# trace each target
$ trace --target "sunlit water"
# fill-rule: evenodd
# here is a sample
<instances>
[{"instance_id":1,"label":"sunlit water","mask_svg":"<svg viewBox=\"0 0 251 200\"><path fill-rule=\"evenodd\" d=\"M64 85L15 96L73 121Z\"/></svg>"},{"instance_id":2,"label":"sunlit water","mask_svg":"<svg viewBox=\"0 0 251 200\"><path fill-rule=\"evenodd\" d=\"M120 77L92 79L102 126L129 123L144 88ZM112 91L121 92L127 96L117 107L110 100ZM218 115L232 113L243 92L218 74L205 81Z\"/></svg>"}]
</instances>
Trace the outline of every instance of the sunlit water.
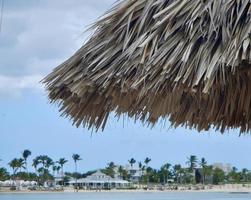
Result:
<instances>
[{"instance_id":1,"label":"sunlit water","mask_svg":"<svg viewBox=\"0 0 251 200\"><path fill-rule=\"evenodd\" d=\"M251 200L251 194L242 194L220 193L63 193L41 194L0 194L0 200Z\"/></svg>"}]
</instances>

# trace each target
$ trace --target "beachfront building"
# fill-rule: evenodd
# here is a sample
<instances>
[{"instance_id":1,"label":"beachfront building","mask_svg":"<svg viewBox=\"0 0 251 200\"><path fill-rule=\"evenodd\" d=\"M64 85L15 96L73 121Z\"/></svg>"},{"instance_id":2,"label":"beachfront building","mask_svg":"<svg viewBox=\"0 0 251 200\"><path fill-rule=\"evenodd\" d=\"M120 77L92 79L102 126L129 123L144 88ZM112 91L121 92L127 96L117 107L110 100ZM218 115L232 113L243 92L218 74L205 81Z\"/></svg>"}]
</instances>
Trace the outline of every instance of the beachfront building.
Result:
<instances>
[{"instance_id":1,"label":"beachfront building","mask_svg":"<svg viewBox=\"0 0 251 200\"><path fill-rule=\"evenodd\" d=\"M126 189L130 187L130 182L121 179L116 177L117 178L113 178L109 176L108 176L100 171L98 171L87 177L86 178L78 179L79 180L71 179L68 183L68 185L71 186L90 190L105 189Z\"/></svg>"}]
</instances>

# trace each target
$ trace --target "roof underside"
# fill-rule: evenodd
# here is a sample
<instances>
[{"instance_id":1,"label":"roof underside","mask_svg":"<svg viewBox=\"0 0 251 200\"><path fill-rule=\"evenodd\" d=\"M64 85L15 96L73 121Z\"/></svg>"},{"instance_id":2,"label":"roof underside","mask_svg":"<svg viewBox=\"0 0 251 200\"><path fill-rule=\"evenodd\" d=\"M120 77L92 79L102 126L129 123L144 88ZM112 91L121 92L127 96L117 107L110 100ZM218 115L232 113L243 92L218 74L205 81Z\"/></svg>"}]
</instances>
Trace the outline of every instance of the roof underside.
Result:
<instances>
[{"instance_id":1,"label":"roof underside","mask_svg":"<svg viewBox=\"0 0 251 200\"><path fill-rule=\"evenodd\" d=\"M230 128L240 128L240 132L245 132L251 129L251 76L250 72L251 56L250 36L251 30L251 4L249 0L190 0L126 0L119 3L93 25L94 34L72 57L58 67L44 79L51 101L60 103L60 110L64 116L70 117L77 126L83 125L89 128L104 129L108 117L111 112L115 112L117 116L124 114L150 125L155 125L159 119L170 120L173 126L183 125L199 130L207 130L212 126L223 131Z\"/></svg>"}]
</instances>

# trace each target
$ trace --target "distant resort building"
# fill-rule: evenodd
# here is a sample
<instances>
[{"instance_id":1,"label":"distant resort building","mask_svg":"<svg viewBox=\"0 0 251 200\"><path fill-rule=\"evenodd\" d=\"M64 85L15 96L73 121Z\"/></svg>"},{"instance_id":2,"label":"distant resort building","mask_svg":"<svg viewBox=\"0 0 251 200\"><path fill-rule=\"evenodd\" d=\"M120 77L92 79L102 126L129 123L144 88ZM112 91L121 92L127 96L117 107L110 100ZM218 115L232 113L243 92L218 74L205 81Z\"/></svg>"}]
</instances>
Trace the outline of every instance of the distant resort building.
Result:
<instances>
[{"instance_id":1,"label":"distant resort building","mask_svg":"<svg viewBox=\"0 0 251 200\"><path fill-rule=\"evenodd\" d=\"M144 174L143 170L141 170L141 169L134 166L128 165L127 166L126 164L125 169L128 173L130 178L130 181L133 183L137 183L141 180L140 179Z\"/></svg>"},{"instance_id":2,"label":"distant resort building","mask_svg":"<svg viewBox=\"0 0 251 200\"><path fill-rule=\"evenodd\" d=\"M62 171L60 172L55 175L54 174L54 179L53 184L56 185L60 185L64 184L64 177L66 177L66 176Z\"/></svg>"},{"instance_id":3,"label":"distant resort building","mask_svg":"<svg viewBox=\"0 0 251 200\"><path fill-rule=\"evenodd\" d=\"M124 189L129 188L131 184L128 181L120 179L121 178L113 178L109 176L108 176L100 171L98 171L87 177L86 178L78 179L79 180L72 179L67 183L69 186L73 186L76 187L90 190L103 189Z\"/></svg>"},{"instance_id":4,"label":"distant resort building","mask_svg":"<svg viewBox=\"0 0 251 200\"><path fill-rule=\"evenodd\" d=\"M54 177L54 184L57 185L63 182L65 175L65 174L60 173L55 176Z\"/></svg>"},{"instance_id":5,"label":"distant resort building","mask_svg":"<svg viewBox=\"0 0 251 200\"><path fill-rule=\"evenodd\" d=\"M231 172L233 167L232 166L231 164L216 163L214 163L213 166L214 169L218 168L222 170L227 174Z\"/></svg>"}]
</instances>

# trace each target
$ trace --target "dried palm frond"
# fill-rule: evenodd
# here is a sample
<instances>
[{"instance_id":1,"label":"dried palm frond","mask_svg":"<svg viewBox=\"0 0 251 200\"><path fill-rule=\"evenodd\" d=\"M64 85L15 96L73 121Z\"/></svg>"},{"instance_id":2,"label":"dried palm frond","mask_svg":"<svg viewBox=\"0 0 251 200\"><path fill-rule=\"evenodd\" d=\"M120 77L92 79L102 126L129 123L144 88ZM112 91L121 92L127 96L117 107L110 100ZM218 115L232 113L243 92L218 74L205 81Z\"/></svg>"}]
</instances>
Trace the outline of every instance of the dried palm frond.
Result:
<instances>
[{"instance_id":1,"label":"dried palm frond","mask_svg":"<svg viewBox=\"0 0 251 200\"><path fill-rule=\"evenodd\" d=\"M44 80L52 102L60 102L60 110L65 116L70 117L77 126L83 125L87 127L104 128L109 114L114 111L117 115L126 114L152 126L161 118L170 120L173 126L184 125L199 130L207 130L212 126L223 131L230 128L241 128L239 132L245 132L251 129L251 22L251 5L250 0L126 0L120 2L91 27L95 31L90 39L69 59L59 66L50 74Z\"/></svg>"}]
</instances>

